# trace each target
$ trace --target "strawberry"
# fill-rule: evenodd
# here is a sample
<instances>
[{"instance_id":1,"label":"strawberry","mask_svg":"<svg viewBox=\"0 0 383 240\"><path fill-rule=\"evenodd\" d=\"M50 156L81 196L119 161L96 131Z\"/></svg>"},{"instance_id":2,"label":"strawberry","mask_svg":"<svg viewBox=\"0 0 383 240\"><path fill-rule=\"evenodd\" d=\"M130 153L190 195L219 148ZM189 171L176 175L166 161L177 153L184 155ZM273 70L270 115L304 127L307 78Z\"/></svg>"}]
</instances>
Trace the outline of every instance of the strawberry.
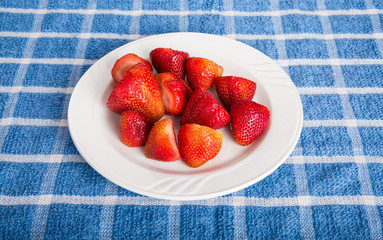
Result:
<instances>
[{"instance_id":1,"label":"strawberry","mask_svg":"<svg viewBox=\"0 0 383 240\"><path fill-rule=\"evenodd\" d=\"M175 136L173 125L173 121L169 118L164 118L155 124L151 130L150 130L148 138L145 147L144 152L146 157L157 160L169 162L169 161L173 161L181 159L181 156L178 149Z\"/></svg>"},{"instance_id":2,"label":"strawberry","mask_svg":"<svg viewBox=\"0 0 383 240\"><path fill-rule=\"evenodd\" d=\"M222 76L223 68L214 62L210 60L205 58L195 57L191 57L186 60L185 67L185 71L189 85L195 90L199 88L206 90L210 88L214 83L214 78Z\"/></svg>"},{"instance_id":3,"label":"strawberry","mask_svg":"<svg viewBox=\"0 0 383 240\"><path fill-rule=\"evenodd\" d=\"M202 89L198 89L194 91L185 107L180 123L181 125L189 123L196 123L202 125L207 126L214 129L219 129L229 124L230 120L230 117L228 113L224 108L210 93Z\"/></svg>"},{"instance_id":4,"label":"strawberry","mask_svg":"<svg viewBox=\"0 0 383 240\"><path fill-rule=\"evenodd\" d=\"M256 89L256 83L248 79L240 77L232 76L224 76L215 78L215 88L219 98L228 111L230 111L232 100L252 100L254 96Z\"/></svg>"},{"instance_id":5,"label":"strawberry","mask_svg":"<svg viewBox=\"0 0 383 240\"><path fill-rule=\"evenodd\" d=\"M141 63L146 65L152 70L152 66L150 62L132 53L129 53L118 59L115 63L111 71L111 74L113 79L116 83L119 82L125 73L136 64Z\"/></svg>"},{"instance_id":6,"label":"strawberry","mask_svg":"<svg viewBox=\"0 0 383 240\"><path fill-rule=\"evenodd\" d=\"M147 117L141 113L135 110L127 110L122 112L120 119L120 140L125 144L130 147L137 147L145 145L150 129L153 127L154 123Z\"/></svg>"},{"instance_id":7,"label":"strawberry","mask_svg":"<svg viewBox=\"0 0 383 240\"><path fill-rule=\"evenodd\" d=\"M202 166L203 164L212 159L218 154L222 146L222 134L218 131L208 127L195 124L186 124L181 126L178 133L178 137L179 149L182 157L187 165L194 168Z\"/></svg>"},{"instance_id":8,"label":"strawberry","mask_svg":"<svg viewBox=\"0 0 383 240\"><path fill-rule=\"evenodd\" d=\"M122 111L130 109L139 111L148 117L154 122L158 121L164 114L164 109L160 89L157 81L150 68L143 64L137 64L131 68L115 86L107 101L107 107L114 112L121 114Z\"/></svg>"},{"instance_id":9,"label":"strawberry","mask_svg":"<svg viewBox=\"0 0 383 240\"><path fill-rule=\"evenodd\" d=\"M173 73L168 72L164 73L161 73L155 76L160 85L161 93L165 109L165 113L171 115L180 115L183 111L189 98L189 93L191 90L190 88L184 80L176 77Z\"/></svg>"},{"instance_id":10,"label":"strawberry","mask_svg":"<svg viewBox=\"0 0 383 240\"><path fill-rule=\"evenodd\" d=\"M178 77L183 79L185 74L184 73L184 65L185 61L189 56L190 55L186 52L181 51L170 49L172 48L157 48L153 50L152 50L149 55L151 60L154 67L157 71L158 73L169 72L173 73L174 74Z\"/></svg>"},{"instance_id":11,"label":"strawberry","mask_svg":"<svg viewBox=\"0 0 383 240\"><path fill-rule=\"evenodd\" d=\"M270 112L268 108L262 105L252 101L248 100L236 100L232 102L231 107L230 115L231 119L231 124L233 135L236 141L240 144L244 146L248 145L255 141L262 133L269 124L270 116Z\"/></svg>"},{"instance_id":12,"label":"strawberry","mask_svg":"<svg viewBox=\"0 0 383 240\"><path fill-rule=\"evenodd\" d=\"M157 74L156 77L157 80L160 85L165 83L166 82L174 80L177 80L181 82L186 87L189 97L193 92L193 91L185 80L182 79L175 76L175 74L169 72L165 72L163 73Z\"/></svg>"}]
</instances>

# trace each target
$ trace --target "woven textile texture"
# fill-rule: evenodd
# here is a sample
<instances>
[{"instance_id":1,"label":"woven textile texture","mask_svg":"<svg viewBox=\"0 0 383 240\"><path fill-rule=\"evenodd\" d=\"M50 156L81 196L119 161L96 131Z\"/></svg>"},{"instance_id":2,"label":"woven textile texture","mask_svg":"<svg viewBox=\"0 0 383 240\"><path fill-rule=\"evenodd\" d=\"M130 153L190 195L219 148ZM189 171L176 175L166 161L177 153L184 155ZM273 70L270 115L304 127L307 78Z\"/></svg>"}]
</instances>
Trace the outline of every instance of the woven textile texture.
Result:
<instances>
[{"instance_id":1,"label":"woven textile texture","mask_svg":"<svg viewBox=\"0 0 383 240\"><path fill-rule=\"evenodd\" d=\"M29 1L0 0L0 239L382 239L383 201L383 0L233 0L153 1L39 0ZM144 37L168 32L199 32L220 35L240 41L263 52L281 66L291 78L300 93L304 114L303 130L297 145L286 161L272 174L255 184L229 195L198 201L174 201L157 199L140 195L117 186L100 175L82 158L73 143L68 128L67 113L69 100L77 82L90 66L109 52L125 44Z\"/></svg>"}]
</instances>

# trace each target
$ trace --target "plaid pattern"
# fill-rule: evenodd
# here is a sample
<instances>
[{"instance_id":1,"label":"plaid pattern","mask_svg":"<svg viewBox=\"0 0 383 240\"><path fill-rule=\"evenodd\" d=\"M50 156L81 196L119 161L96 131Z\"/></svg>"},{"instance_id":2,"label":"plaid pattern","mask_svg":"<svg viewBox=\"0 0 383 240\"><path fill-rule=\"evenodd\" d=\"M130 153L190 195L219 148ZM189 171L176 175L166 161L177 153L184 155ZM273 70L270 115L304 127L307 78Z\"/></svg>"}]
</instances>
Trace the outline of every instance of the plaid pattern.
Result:
<instances>
[{"instance_id":1,"label":"plaid pattern","mask_svg":"<svg viewBox=\"0 0 383 240\"><path fill-rule=\"evenodd\" d=\"M52 0L20 1L2 0L0 7L0 239L179 239L314 239L382 239L383 201L383 2L379 0L283 0L167 1L115 0L111 1L77 0L56 1ZM304 126L297 146L286 162L267 178L245 189L226 196L206 200L185 202L154 199L139 195L116 186L95 172L78 153L68 132L67 109L71 93L83 73L98 59L117 47L148 35L179 31L184 32L201 32L227 36L250 45L276 60L292 78L300 93L304 110Z\"/></svg>"}]
</instances>

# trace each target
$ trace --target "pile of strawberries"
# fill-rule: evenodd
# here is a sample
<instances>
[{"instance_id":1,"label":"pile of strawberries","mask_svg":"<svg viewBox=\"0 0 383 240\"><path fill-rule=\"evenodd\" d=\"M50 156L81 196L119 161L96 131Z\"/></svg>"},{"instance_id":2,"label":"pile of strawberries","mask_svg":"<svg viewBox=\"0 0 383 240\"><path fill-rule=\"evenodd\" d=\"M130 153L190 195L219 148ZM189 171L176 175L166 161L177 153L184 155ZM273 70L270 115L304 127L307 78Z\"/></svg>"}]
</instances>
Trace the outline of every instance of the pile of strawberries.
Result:
<instances>
[{"instance_id":1,"label":"pile of strawberries","mask_svg":"<svg viewBox=\"0 0 383 240\"><path fill-rule=\"evenodd\" d=\"M164 161L174 161L182 159L191 167L198 167L217 156L222 146L222 133L216 130L231 125L231 130L236 141L243 146L251 144L262 133L269 123L270 111L264 106L252 101L256 88L256 83L245 78L234 76L222 76L223 68L216 63L208 59L200 57L189 57L188 53L168 48L156 48L150 52L150 62L132 53L127 54L116 61L111 72L112 77L116 84L107 101L107 107L112 111L121 115L120 122L120 140L129 147L145 146L145 156L149 158ZM163 118L164 114L181 116L177 140L175 133L172 118ZM214 85L222 105L207 91ZM158 74L154 75L152 66L157 70Z\"/></svg>"}]
</instances>

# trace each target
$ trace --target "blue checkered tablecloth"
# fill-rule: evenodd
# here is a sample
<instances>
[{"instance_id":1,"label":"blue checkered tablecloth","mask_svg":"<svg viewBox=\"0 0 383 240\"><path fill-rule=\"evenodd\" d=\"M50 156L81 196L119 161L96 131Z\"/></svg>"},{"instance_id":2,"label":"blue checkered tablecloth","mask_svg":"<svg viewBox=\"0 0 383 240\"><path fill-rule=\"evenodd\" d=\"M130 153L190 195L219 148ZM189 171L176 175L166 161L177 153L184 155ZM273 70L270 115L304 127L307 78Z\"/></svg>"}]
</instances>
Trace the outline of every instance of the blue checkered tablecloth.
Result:
<instances>
[{"instance_id":1,"label":"blue checkered tablecloth","mask_svg":"<svg viewBox=\"0 0 383 240\"><path fill-rule=\"evenodd\" d=\"M0 239L254 239L382 239L383 201L383 1L379 0L227 0L223 1L197 0L144 1L46 0L20 1L0 0ZM175 201L156 199L140 195L117 186L101 176L87 164L75 148L68 131L67 110L72 91L84 72L97 60L115 48L143 37L168 32L200 32L227 36L256 48L275 60L290 75L300 94L304 112L303 128L299 142L284 164L273 173L258 183L227 196L197 201Z\"/></svg>"}]
</instances>

